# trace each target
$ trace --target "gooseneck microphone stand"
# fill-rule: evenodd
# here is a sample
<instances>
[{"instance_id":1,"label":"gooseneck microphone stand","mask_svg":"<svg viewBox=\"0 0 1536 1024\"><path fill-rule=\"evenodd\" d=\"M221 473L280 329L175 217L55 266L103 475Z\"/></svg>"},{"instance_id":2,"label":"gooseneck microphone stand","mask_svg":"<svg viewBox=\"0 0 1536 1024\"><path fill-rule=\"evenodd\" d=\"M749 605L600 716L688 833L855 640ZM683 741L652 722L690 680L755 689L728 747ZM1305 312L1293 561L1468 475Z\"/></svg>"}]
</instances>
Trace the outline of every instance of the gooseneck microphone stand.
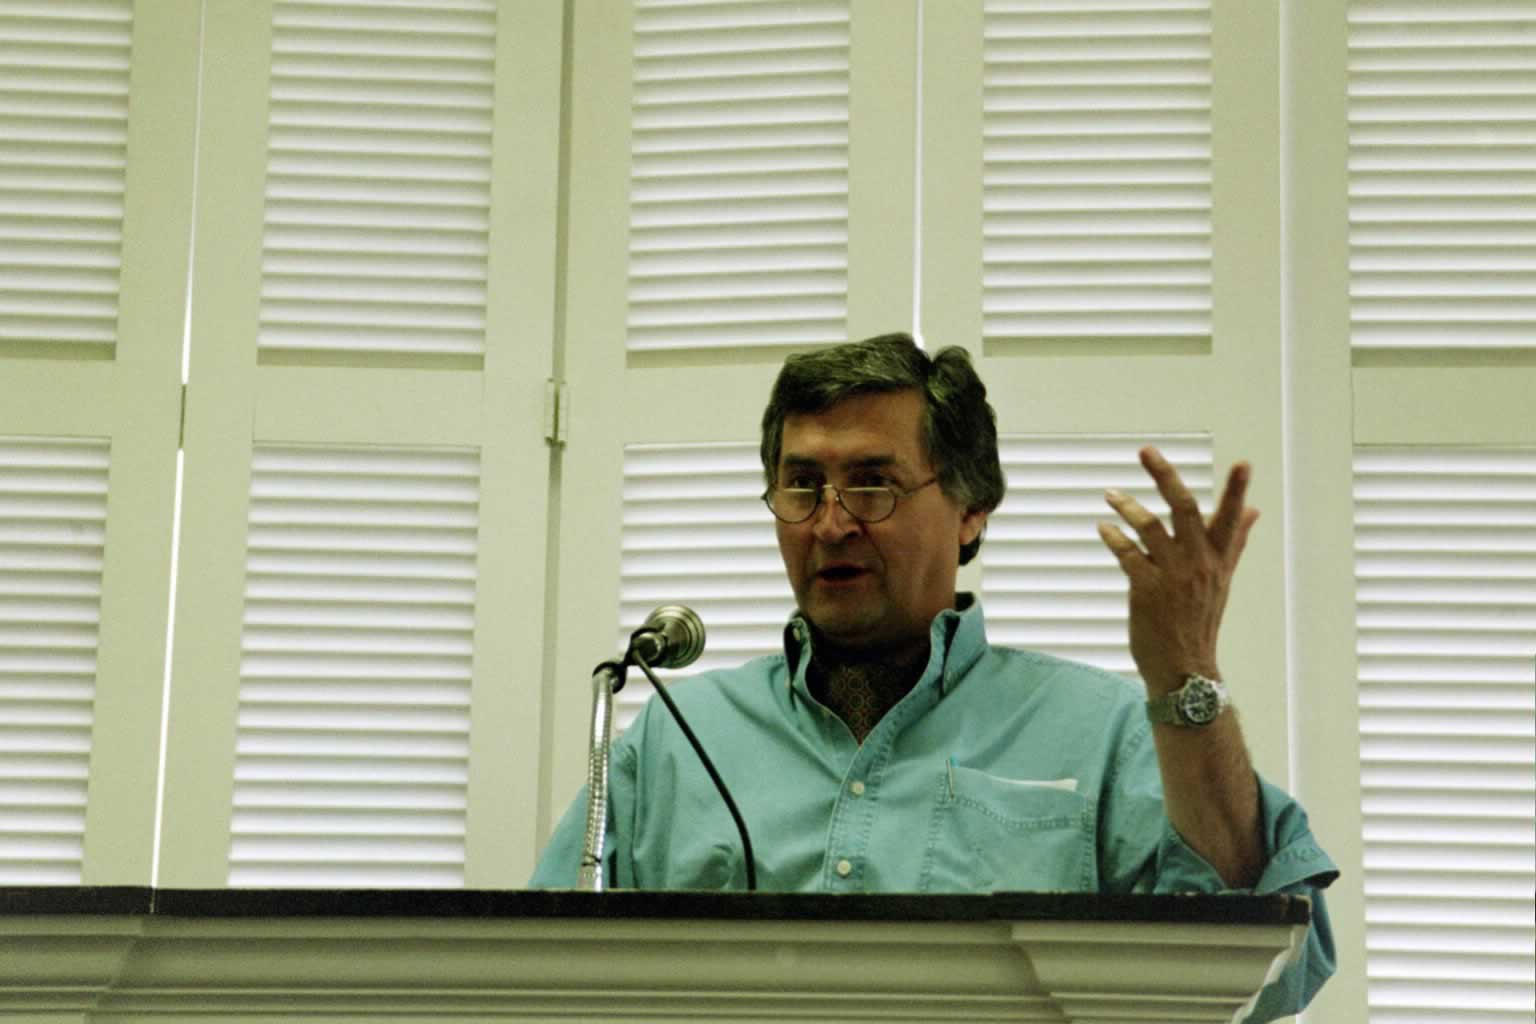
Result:
<instances>
[{"instance_id":1,"label":"gooseneck microphone stand","mask_svg":"<svg viewBox=\"0 0 1536 1024\"><path fill-rule=\"evenodd\" d=\"M695 662L704 649L705 630L696 612L679 605L667 605L655 609L631 636L623 657L616 661L599 663L592 676L593 710L589 741L588 774L588 798L583 852L578 872L578 889L600 893L604 889L603 860L609 792L609 760L612 735L613 695L623 688L628 665L638 663L654 681L647 663L652 662L661 667L684 667Z\"/></svg>"},{"instance_id":2,"label":"gooseneck microphone stand","mask_svg":"<svg viewBox=\"0 0 1536 1024\"><path fill-rule=\"evenodd\" d=\"M613 696L624 686L626 661L609 661L598 665L592 676L593 708L590 735L587 780L587 807L584 845L578 872L577 888L584 891L602 892L605 884L603 865L608 799L609 761L613 714Z\"/></svg>"},{"instance_id":3,"label":"gooseneck microphone stand","mask_svg":"<svg viewBox=\"0 0 1536 1024\"><path fill-rule=\"evenodd\" d=\"M680 668L695 662L704 648L704 627L695 611L676 605L659 607L632 636L623 659L599 663L592 677L593 707L588 764L588 795L584 845L578 872L577 889L599 893L605 888L603 861L607 822L610 751L614 694L623 687L628 664L640 666L695 752L728 809L742 841L748 892L757 889L754 856L747 828L734 799L701 744L661 682L656 677L651 667Z\"/></svg>"}]
</instances>

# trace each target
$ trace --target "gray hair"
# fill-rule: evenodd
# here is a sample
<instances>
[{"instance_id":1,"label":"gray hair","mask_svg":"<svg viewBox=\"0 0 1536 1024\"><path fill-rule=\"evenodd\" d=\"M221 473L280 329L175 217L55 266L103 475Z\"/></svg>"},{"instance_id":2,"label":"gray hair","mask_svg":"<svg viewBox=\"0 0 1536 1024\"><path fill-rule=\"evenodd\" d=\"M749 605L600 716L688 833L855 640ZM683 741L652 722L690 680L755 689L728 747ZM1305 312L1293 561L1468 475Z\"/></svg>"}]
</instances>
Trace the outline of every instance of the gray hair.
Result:
<instances>
[{"instance_id":1,"label":"gray hair","mask_svg":"<svg viewBox=\"0 0 1536 1024\"><path fill-rule=\"evenodd\" d=\"M969 511L992 512L1001 502L1007 487L999 460L994 410L986 400L986 390L964 349L949 346L930 358L908 334L898 332L788 357L778 375L762 420L761 457L768 486L775 482L781 452L783 423L788 415L821 413L851 396L915 390L924 397L921 437L928 459L934 464L942 490ZM959 549L959 565L974 559L983 538L979 536Z\"/></svg>"}]
</instances>

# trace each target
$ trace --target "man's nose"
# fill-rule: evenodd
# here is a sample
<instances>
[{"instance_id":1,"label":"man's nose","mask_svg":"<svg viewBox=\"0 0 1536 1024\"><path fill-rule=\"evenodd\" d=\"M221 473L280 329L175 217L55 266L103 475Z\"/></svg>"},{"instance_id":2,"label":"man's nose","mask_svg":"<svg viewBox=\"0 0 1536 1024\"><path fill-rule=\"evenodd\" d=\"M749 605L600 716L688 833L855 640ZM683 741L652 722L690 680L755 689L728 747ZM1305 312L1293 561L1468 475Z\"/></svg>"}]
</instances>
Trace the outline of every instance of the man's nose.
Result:
<instances>
[{"instance_id":1,"label":"man's nose","mask_svg":"<svg viewBox=\"0 0 1536 1024\"><path fill-rule=\"evenodd\" d=\"M861 523L849 513L842 505L834 485L827 484L823 485L821 500L812 517L813 532L817 539L824 541L842 540L859 529Z\"/></svg>"}]
</instances>

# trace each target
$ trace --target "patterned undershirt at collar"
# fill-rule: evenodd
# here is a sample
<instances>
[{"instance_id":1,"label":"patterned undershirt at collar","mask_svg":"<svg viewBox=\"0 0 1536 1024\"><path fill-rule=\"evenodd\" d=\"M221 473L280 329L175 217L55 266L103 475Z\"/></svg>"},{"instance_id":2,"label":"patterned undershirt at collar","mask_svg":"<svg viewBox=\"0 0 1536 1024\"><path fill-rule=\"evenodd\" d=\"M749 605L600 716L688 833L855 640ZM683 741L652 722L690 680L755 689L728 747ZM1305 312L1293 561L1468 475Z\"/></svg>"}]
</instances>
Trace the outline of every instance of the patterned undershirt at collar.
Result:
<instances>
[{"instance_id":1,"label":"patterned undershirt at collar","mask_svg":"<svg viewBox=\"0 0 1536 1024\"><path fill-rule=\"evenodd\" d=\"M813 695L841 718L861 744L882 718L909 692L921 676L928 654L924 652L899 663L867 662L823 666L814 656L807 681Z\"/></svg>"}]
</instances>

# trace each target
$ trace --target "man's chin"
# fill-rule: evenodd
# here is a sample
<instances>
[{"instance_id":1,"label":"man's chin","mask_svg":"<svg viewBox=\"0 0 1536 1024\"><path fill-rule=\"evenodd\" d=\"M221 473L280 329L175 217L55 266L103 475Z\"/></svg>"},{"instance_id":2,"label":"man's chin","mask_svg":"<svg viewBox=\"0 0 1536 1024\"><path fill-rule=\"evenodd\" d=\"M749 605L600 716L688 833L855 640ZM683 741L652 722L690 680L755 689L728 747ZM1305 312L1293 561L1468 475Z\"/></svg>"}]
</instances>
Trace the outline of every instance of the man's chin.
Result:
<instances>
[{"instance_id":1,"label":"man's chin","mask_svg":"<svg viewBox=\"0 0 1536 1024\"><path fill-rule=\"evenodd\" d=\"M817 607L817 602L812 602L812 608L801 610L810 623L817 638L825 643L850 652L877 651L891 646L890 630L879 616L849 614L844 609Z\"/></svg>"}]
</instances>

